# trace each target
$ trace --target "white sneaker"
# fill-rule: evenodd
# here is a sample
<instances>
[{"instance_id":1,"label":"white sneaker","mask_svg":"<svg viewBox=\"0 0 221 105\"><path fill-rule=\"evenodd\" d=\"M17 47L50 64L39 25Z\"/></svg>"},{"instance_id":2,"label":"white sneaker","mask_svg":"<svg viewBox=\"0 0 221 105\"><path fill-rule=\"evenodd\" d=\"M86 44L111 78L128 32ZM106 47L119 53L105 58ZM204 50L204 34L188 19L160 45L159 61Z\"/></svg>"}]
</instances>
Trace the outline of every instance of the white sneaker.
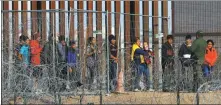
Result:
<instances>
[{"instance_id":1,"label":"white sneaker","mask_svg":"<svg viewBox=\"0 0 221 105\"><path fill-rule=\"evenodd\" d=\"M137 92L141 91L138 89L133 90L136 92Z\"/></svg>"},{"instance_id":2,"label":"white sneaker","mask_svg":"<svg viewBox=\"0 0 221 105\"><path fill-rule=\"evenodd\" d=\"M152 89L149 89L150 92L154 92L156 90Z\"/></svg>"}]
</instances>

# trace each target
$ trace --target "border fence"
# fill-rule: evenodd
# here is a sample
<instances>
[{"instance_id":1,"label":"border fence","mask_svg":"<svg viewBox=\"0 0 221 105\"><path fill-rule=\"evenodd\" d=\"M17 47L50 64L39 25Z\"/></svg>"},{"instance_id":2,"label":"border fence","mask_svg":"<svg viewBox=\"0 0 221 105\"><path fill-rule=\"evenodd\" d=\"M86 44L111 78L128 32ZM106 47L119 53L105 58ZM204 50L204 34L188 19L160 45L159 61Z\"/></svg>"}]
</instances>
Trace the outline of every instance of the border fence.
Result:
<instances>
[{"instance_id":1,"label":"border fence","mask_svg":"<svg viewBox=\"0 0 221 105\"><path fill-rule=\"evenodd\" d=\"M193 83L193 75L194 69L191 65L183 71L182 64L178 56L173 57L174 63L172 72L168 63L166 70L168 73L164 74L162 73L161 62L161 47L162 41L168 34L167 31L170 30L168 26L169 22L164 19L170 19L167 17L160 17L131 14L114 13L119 24L115 25L120 29L116 30L116 34L118 50L118 68L117 77L115 81L119 81L118 74L123 70L123 76L122 83L125 91L128 92L119 96L112 94L115 98L107 98L110 93L110 88L117 88L110 79L109 74L109 43L108 38L110 28L108 18L109 12L103 11L91 11L79 10L65 11L61 10L39 11L30 11L2 11L2 16L5 17L2 24L3 28L2 29L3 36L2 41L2 76L2 103L6 104L10 102L14 103L37 104L35 103L52 104L68 104L73 103L77 104L88 103L122 104L135 103L162 104L199 103L220 103L220 91L221 65L221 59L219 58L209 81L201 76L202 82L198 89L198 92L194 93L191 91ZM26 68L22 62L17 62L15 50L18 43L19 43L19 35L27 35L31 40L31 35L35 32L40 32L41 34L42 41L40 42L42 46L48 45L50 46L47 53L43 51L41 55L46 55L51 63L41 63L41 65L36 66L30 65ZM147 92L138 92L137 95L133 92L136 73L136 67L133 62L130 61L131 48L135 37L140 37L141 42L148 42L150 48L155 54L151 61L153 62L149 67L150 78L151 84L146 84L143 78L140 83L141 87ZM78 62L72 72L68 72L70 65L64 62L57 62L57 50L58 36L65 35L67 44L68 44L70 40L75 40L79 51ZM93 73L88 69L86 61L87 45L87 38L91 36L96 38L97 49L95 66ZM148 23L135 20L142 16L145 19L153 19L153 21L158 21L158 25L163 27L154 28L154 30L143 30L140 33L140 28L145 27ZM31 13L37 15L39 15L38 18L31 18L26 20L22 20L17 23L13 20L17 19L21 14L24 15ZM184 38L177 35L175 38L175 53L177 53ZM162 92L162 87L163 81L170 85L166 87L171 91L167 92ZM213 37L218 46L216 47L220 52L220 36ZM156 38L154 34L158 31L157 30L165 35L163 39ZM69 14L65 20L55 18L60 14ZM156 91L151 92L145 88L147 85ZM89 15L96 15L96 19L91 19ZM128 28L127 25L132 25L133 29ZM131 31L129 32L124 32L123 28ZM145 100L141 100L142 96L146 96ZM52 40L48 39L49 36L53 36ZM36 72L39 76L35 77L34 72ZM133 22L127 18L134 18ZM90 25L93 25L93 29L89 28ZM162 79L163 74L166 81ZM211 95L207 91L212 91ZM74 24L77 20L78 24ZM45 59L40 59L44 62ZM200 72L200 66L198 69Z\"/></svg>"}]
</instances>

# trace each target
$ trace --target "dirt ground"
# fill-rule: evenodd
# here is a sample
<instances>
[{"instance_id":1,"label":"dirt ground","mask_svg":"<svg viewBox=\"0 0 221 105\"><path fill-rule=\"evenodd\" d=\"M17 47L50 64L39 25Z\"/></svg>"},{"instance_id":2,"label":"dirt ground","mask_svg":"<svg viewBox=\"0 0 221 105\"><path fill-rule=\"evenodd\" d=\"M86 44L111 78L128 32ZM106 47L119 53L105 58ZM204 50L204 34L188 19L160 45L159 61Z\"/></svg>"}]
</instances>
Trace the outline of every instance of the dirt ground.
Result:
<instances>
[{"instance_id":1,"label":"dirt ground","mask_svg":"<svg viewBox=\"0 0 221 105\"><path fill-rule=\"evenodd\" d=\"M128 93L119 94L113 93L108 96L103 96L102 103L105 104L177 104L177 94L175 93L155 92L126 92ZM200 96L200 104L221 104L221 93L220 91L218 92L200 93L199 98ZM183 104L196 104L196 94L192 93L181 93L180 96L180 103ZM66 97L62 96L61 99L61 103L64 104L80 104L80 98L79 96L71 97ZM100 104L100 96L84 96L82 102L82 104L94 103L95 104ZM29 104L54 104L49 101L49 100L53 100L52 98L44 97L44 98L40 100L38 99L30 99L26 102ZM17 103L22 103L23 100L21 98L17 98ZM13 104L12 100L9 104Z\"/></svg>"}]
</instances>

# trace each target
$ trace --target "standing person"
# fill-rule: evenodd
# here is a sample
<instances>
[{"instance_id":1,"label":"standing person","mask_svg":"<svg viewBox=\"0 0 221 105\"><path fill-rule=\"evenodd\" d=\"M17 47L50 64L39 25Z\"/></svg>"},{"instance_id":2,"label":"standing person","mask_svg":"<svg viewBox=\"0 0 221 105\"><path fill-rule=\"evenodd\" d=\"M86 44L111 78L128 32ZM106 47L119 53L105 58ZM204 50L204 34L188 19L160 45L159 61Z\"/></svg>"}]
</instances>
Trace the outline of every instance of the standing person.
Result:
<instances>
[{"instance_id":1,"label":"standing person","mask_svg":"<svg viewBox=\"0 0 221 105\"><path fill-rule=\"evenodd\" d=\"M62 67L61 71L58 71L61 73L58 73L62 79L67 80L67 68L66 64L67 60L67 46L65 41L65 37L66 36L63 35L59 36L59 43L57 44L58 52L58 63L60 63L56 66ZM66 83L63 83L61 88L60 91L64 91L66 88Z\"/></svg>"},{"instance_id":2,"label":"standing person","mask_svg":"<svg viewBox=\"0 0 221 105\"><path fill-rule=\"evenodd\" d=\"M79 56L78 52L79 53L77 49L76 50L76 46L75 41L70 41L69 44L70 48L69 46L67 56L68 70L68 74L69 80L71 83L70 82L71 87L69 87L69 83L68 84L67 87L69 89L74 87L75 86L77 87L82 85L80 81L81 74L79 70L78 71L77 66L79 66L77 60L78 62L78 54Z\"/></svg>"},{"instance_id":3,"label":"standing person","mask_svg":"<svg viewBox=\"0 0 221 105\"><path fill-rule=\"evenodd\" d=\"M205 51L207 44L207 43L203 38L203 32L200 30L196 32L196 40L194 40L192 45L189 49L195 54L193 55L197 55L194 58L195 61L196 59L196 63L193 66L194 73L193 74L193 91L196 92L199 87L199 83L200 84L202 80L202 76L200 75L201 73L201 67L204 61L205 55Z\"/></svg>"},{"instance_id":4,"label":"standing person","mask_svg":"<svg viewBox=\"0 0 221 105\"><path fill-rule=\"evenodd\" d=\"M207 46L206 51L205 58L202 68L203 66L203 74L205 77L209 77L209 76L213 70L215 63L216 62L218 57L216 49L214 48L214 44L213 40L207 40Z\"/></svg>"},{"instance_id":5,"label":"standing person","mask_svg":"<svg viewBox=\"0 0 221 105\"><path fill-rule=\"evenodd\" d=\"M150 50L147 42L144 42L143 46L144 44L144 50L147 54L148 52L148 56L144 56L145 61L148 69L149 69L149 65L150 67L152 62L151 61L151 57L154 57L154 53ZM146 84L150 86L149 92L150 91L154 91L153 88L153 84L152 73L153 72L149 71L149 77L145 77L148 79L149 79L149 84Z\"/></svg>"},{"instance_id":6,"label":"standing person","mask_svg":"<svg viewBox=\"0 0 221 105\"><path fill-rule=\"evenodd\" d=\"M25 44L24 40L26 36L25 35L21 35L19 38L19 43L16 45L15 50L15 59L16 65L18 63L22 63L19 61L21 61L20 57L19 53L20 54L19 52L23 44Z\"/></svg>"},{"instance_id":7,"label":"standing person","mask_svg":"<svg viewBox=\"0 0 221 105\"><path fill-rule=\"evenodd\" d=\"M97 57L96 56L97 51L96 44L96 39L94 37L90 37L88 38L87 47L87 51L85 52L87 52L86 56L87 54L86 62L87 66L88 74L89 89L93 89L95 88L94 84L95 86L95 81L96 81L95 77L97 72L96 71L96 65L97 67L96 61Z\"/></svg>"},{"instance_id":8,"label":"standing person","mask_svg":"<svg viewBox=\"0 0 221 105\"><path fill-rule=\"evenodd\" d=\"M53 34L50 34L48 38L48 42L44 45L43 50L41 54L41 64L46 64L44 65L49 66L49 69L46 69L49 71L47 71L50 79L51 78L55 78L56 75L57 77L56 73L53 68L55 65L55 71L58 71L56 65L57 67L58 57L58 53L57 55L58 51L57 46L55 40L56 40L54 36L53 38ZM48 81L48 85L49 89L50 92L54 92L59 91L56 88L57 83L55 79L51 79L53 80ZM53 56L55 57L53 60ZM53 51L54 49L54 53ZM54 54L56 55L53 55Z\"/></svg>"},{"instance_id":9,"label":"standing person","mask_svg":"<svg viewBox=\"0 0 221 105\"><path fill-rule=\"evenodd\" d=\"M182 76L180 82L183 82L184 86L183 86L184 88L182 89L188 89L188 87L186 83L186 81L184 81L185 78L190 79L187 77L188 76L183 74L187 74L187 72L189 76L190 71L187 69L185 68L189 68L192 67L193 62L194 64L193 57L194 56L191 50L189 50L189 46L190 48L192 43L191 36L192 35L187 35L185 39L186 40L185 43L182 44L179 50L178 56L180 57L180 60L182 64L182 68L181 73L182 74L185 76Z\"/></svg>"},{"instance_id":10,"label":"standing person","mask_svg":"<svg viewBox=\"0 0 221 105\"><path fill-rule=\"evenodd\" d=\"M38 81L39 76L42 76L42 71L40 67L37 65L41 65L40 64L41 59L40 61L40 56L42 49L42 48L39 43L39 42L41 38L40 34L36 32L36 34L35 32L32 36L32 40L30 41L31 59L31 63L34 67L33 71L34 81L34 85L35 83L34 89L36 89L38 85L37 81Z\"/></svg>"},{"instance_id":11,"label":"standing person","mask_svg":"<svg viewBox=\"0 0 221 105\"><path fill-rule=\"evenodd\" d=\"M109 37L110 49L110 73L109 71L110 83L111 83L110 88L111 92L115 91L115 90L117 83L117 65L118 61L117 54L117 50L116 39L114 35L110 35Z\"/></svg>"},{"instance_id":12,"label":"standing person","mask_svg":"<svg viewBox=\"0 0 221 105\"><path fill-rule=\"evenodd\" d=\"M137 75L135 81L135 90L133 91L140 91L140 85L139 87L140 79L143 73L146 77L149 77L149 68L148 70L146 63L145 65L144 56L148 56L148 52L147 54L140 46L141 43L139 38L136 38L136 42L133 44L132 49L131 59L134 60L135 64L137 68ZM149 78L147 78L147 84L149 84ZM147 88L149 88L148 85Z\"/></svg>"},{"instance_id":13,"label":"standing person","mask_svg":"<svg viewBox=\"0 0 221 105\"><path fill-rule=\"evenodd\" d=\"M20 47L19 56L20 54L19 59L21 59L23 63L25 68L27 68L29 66L30 62L30 51L29 42L30 42L28 37L26 35L22 40L26 43L22 44L21 49Z\"/></svg>"},{"instance_id":14,"label":"standing person","mask_svg":"<svg viewBox=\"0 0 221 105\"><path fill-rule=\"evenodd\" d=\"M162 64L163 74L162 72L163 78L163 91L165 92L169 91L169 89L172 84L170 82L172 78L174 72L173 68L174 60L173 61L174 54L173 45L172 47L173 41L173 37L172 35L168 35L167 38L167 42L165 42L162 46ZM167 70L165 69L166 67L166 65L168 69Z\"/></svg>"}]
</instances>

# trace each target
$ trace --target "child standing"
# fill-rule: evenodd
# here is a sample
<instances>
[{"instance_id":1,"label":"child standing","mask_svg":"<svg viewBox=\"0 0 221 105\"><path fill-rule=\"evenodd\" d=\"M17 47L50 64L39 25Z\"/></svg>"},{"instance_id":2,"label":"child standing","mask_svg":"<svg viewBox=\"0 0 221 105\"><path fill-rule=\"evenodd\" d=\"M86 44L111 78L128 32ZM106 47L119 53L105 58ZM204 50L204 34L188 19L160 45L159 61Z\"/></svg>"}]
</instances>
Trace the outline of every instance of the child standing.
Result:
<instances>
[{"instance_id":1,"label":"child standing","mask_svg":"<svg viewBox=\"0 0 221 105\"><path fill-rule=\"evenodd\" d=\"M79 70L76 69L78 65L77 66L78 54L78 49L77 51L75 41L71 41L69 42L70 48L69 46L67 55L68 71L68 82L70 81L72 82L70 83L68 83L67 87L67 89L70 89L69 84L72 86L70 87L74 87L74 85L77 87L82 85L80 81L81 74Z\"/></svg>"},{"instance_id":2,"label":"child standing","mask_svg":"<svg viewBox=\"0 0 221 105\"><path fill-rule=\"evenodd\" d=\"M22 40L26 43L22 44L21 48L19 52L20 56L19 55L19 59L21 59L24 64L24 67L27 68L30 62L30 58L29 47L29 39L26 35Z\"/></svg>"}]
</instances>

